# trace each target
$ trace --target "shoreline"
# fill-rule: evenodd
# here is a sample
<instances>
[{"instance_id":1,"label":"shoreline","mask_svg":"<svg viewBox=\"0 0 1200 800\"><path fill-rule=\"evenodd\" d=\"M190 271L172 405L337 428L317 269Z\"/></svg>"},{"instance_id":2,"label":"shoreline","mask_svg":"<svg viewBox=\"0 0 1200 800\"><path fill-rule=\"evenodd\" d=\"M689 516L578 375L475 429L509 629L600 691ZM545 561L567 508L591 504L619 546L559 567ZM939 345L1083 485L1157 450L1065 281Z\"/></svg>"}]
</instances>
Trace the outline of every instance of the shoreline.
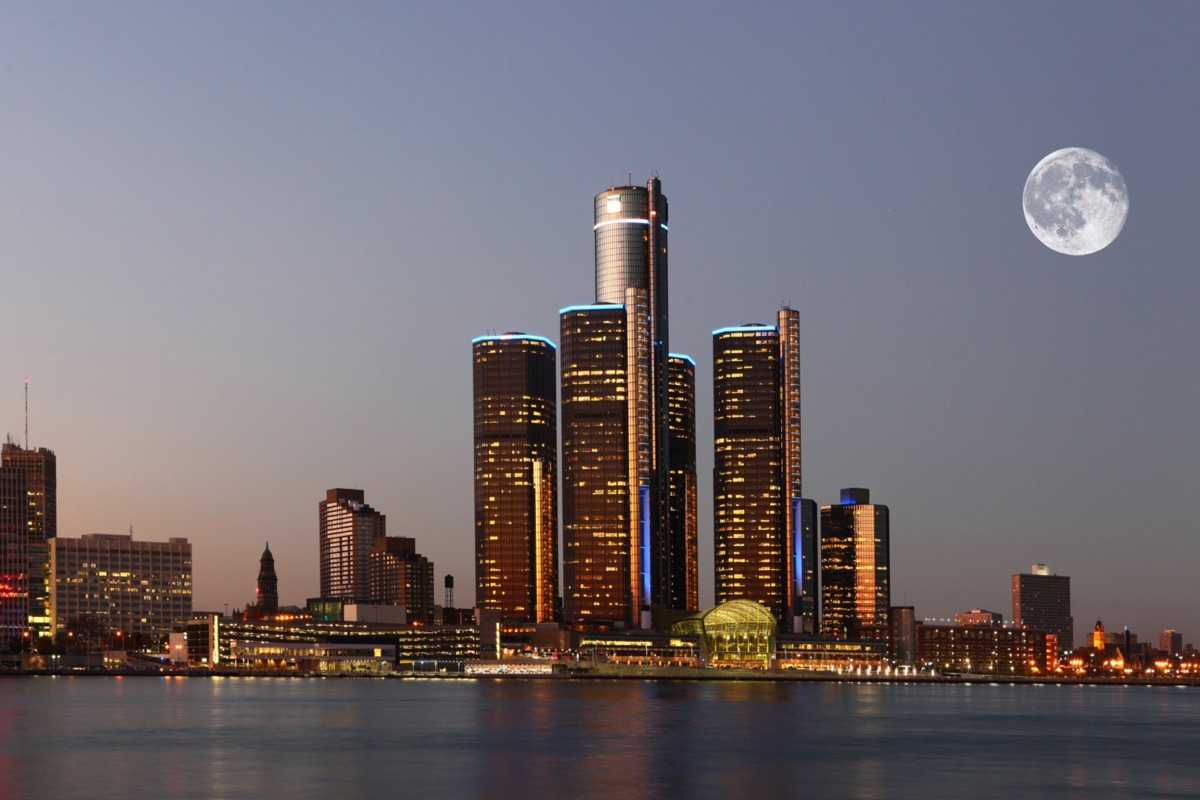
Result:
<instances>
[{"instance_id":1,"label":"shoreline","mask_svg":"<svg viewBox=\"0 0 1200 800\"><path fill-rule=\"evenodd\" d=\"M71 677L148 678L190 678L382 680L519 681L585 681L604 680L678 682L817 682L821 683L967 685L978 684L1013 685L1145 686L1191 688L1200 687L1200 678L1175 678L1064 676L998 676L983 674L925 675L864 675L823 671L726 669L594 667L547 673L490 673L482 674L415 672L396 673L299 673L291 671L206 670L125 671L96 669L24 670L0 670L0 677Z\"/></svg>"}]
</instances>

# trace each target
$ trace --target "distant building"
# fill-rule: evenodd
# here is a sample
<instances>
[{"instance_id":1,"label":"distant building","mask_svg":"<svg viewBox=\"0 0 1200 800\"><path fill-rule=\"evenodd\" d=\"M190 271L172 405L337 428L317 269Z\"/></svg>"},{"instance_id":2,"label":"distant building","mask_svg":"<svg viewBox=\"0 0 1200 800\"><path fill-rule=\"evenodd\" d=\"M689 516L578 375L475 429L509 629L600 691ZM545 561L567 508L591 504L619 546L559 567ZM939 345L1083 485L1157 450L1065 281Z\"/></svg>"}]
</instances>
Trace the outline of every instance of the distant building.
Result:
<instances>
[{"instance_id":1,"label":"distant building","mask_svg":"<svg viewBox=\"0 0 1200 800\"><path fill-rule=\"evenodd\" d=\"M515 332L473 339L474 449L474 509L477 607L499 611L507 620L540 622L553 620L558 592L558 558L557 385L555 344L544 338Z\"/></svg>"},{"instance_id":2,"label":"distant building","mask_svg":"<svg viewBox=\"0 0 1200 800\"><path fill-rule=\"evenodd\" d=\"M1177 656L1182 654L1183 648L1182 634L1172 629L1168 629L1159 634L1158 649L1168 656Z\"/></svg>"},{"instance_id":3,"label":"distant building","mask_svg":"<svg viewBox=\"0 0 1200 800\"><path fill-rule=\"evenodd\" d=\"M1012 574L1012 618L1015 626L1045 631L1056 635L1060 649L1068 652L1073 649L1073 620L1071 614L1070 577L1051 574L1047 566L1043 564L1036 564L1030 574Z\"/></svg>"},{"instance_id":4,"label":"distant building","mask_svg":"<svg viewBox=\"0 0 1200 800\"><path fill-rule=\"evenodd\" d=\"M320 595L323 599L335 599L347 602L368 602L368 558L375 539L386 535L386 517L366 504L364 491L354 489L336 488L327 490L327 498L319 504Z\"/></svg>"},{"instance_id":5,"label":"distant building","mask_svg":"<svg viewBox=\"0 0 1200 800\"><path fill-rule=\"evenodd\" d=\"M1091 648L1102 651L1105 650L1107 643L1107 635L1104 627L1102 621L1098 620L1093 628L1091 639Z\"/></svg>"},{"instance_id":6,"label":"distant building","mask_svg":"<svg viewBox=\"0 0 1200 800\"><path fill-rule=\"evenodd\" d=\"M260 560L260 567L257 582L256 602L259 610L265 614L271 614L279 611L278 585L273 556L267 543Z\"/></svg>"},{"instance_id":7,"label":"distant building","mask_svg":"<svg viewBox=\"0 0 1200 800\"><path fill-rule=\"evenodd\" d=\"M425 557L416 552L415 539L406 537L389 537L377 538L369 553L368 568L368 603L380 605L405 606L408 621L432 622L434 613L434 564Z\"/></svg>"},{"instance_id":8,"label":"distant building","mask_svg":"<svg viewBox=\"0 0 1200 800\"><path fill-rule=\"evenodd\" d=\"M821 600L820 622L822 634L853 638L858 627L887 626L890 603L890 539L888 506L871 504L869 490L861 488L842 489L840 505L821 506Z\"/></svg>"},{"instance_id":9,"label":"distant building","mask_svg":"<svg viewBox=\"0 0 1200 800\"><path fill-rule=\"evenodd\" d=\"M45 448L25 449L9 440L0 447L0 639L12 639L30 633L35 636L50 633L47 539L57 536L56 497L56 458L54 452Z\"/></svg>"},{"instance_id":10,"label":"distant building","mask_svg":"<svg viewBox=\"0 0 1200 800\"><path fill-rule=\"evenodd\" d=\"M779 311L776 326L750 325L718 329L713 332L714 463L713 482L716 602L749 600L760 603L789 631L796 629L797 591L803 591L801 559L797 551L801 537L801 445L798 311L785 307Z\"/></svg>"},{"instance_id":11,"label":"distant building","mask_svg":"<svg viewBox=\"0 0 1200 800\"><path fill-rule=\"evenodd\" d=\"M51 587L51 615L55 630L64 631L77 619L89 615L94 617L104 631L139 634L161 639L185 625L192 614L192 547L186 538L170 538L167 542L135 541L131 534L90 533L78 539L58 537L49 540Z\"/></svg>"},{"instance_id":12,"label":"distant building","mask_svg":"<svg viewBox=\"0 0 1200 800\"><path fill-rule=\"evenodd\" d=\"M963 612L955 614L955 621L957 626L977 626L1002 627L1004 620L1002 614L981 609L973 609L967 612Z\"/></svg>"}]
</instances>

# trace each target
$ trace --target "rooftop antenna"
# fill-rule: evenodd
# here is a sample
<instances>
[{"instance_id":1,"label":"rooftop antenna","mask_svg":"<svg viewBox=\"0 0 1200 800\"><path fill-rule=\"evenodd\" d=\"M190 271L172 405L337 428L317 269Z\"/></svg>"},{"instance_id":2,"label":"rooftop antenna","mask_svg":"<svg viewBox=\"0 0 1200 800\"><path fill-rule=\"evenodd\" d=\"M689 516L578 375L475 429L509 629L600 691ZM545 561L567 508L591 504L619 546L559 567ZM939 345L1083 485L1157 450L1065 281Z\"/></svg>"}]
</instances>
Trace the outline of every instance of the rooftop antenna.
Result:
<instances>
[{"instance_id":1,"label":"rooftop antenna","mask_svg":"<svg viewBox=\"0 0 1200 800\"><path fill-rule=\"evenodd\" d=\"M627 185L632 186L632 171L630 170L631 171L627 171L628 180Z\"/></svg>"},{"instance_id":2,"label":"rooftop antenna","mask_svg":"<svg viewBox=\"0 0 1200 800\"><path fill-rule=\"evenodd\" d=\"M27 377L24 381L25 403L25 448L30 449L29 443L28 424L28 390L29 382Z\"/></svg>"}]
</instances>

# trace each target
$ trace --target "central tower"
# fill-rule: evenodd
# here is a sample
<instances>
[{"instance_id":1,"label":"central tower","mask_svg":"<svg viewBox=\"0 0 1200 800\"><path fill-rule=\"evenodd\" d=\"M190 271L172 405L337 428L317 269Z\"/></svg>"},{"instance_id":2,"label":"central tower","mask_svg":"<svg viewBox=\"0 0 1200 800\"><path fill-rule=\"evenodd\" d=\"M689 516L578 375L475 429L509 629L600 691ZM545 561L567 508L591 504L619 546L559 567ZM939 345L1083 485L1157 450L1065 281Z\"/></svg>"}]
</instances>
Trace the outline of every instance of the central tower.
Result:
<instances>
[{"instance_id":1,"label":"central tower","mask_svg":"<svg viewBox=\"0 0 1200 800\"><path fill-rule=\"evenodd\" d=\"M568 622L649 626L652 605L679 606L672 590L673 554L683 551L671 543L669 446L667 266L668 210L659 179L651 177L646 186L616 186L601 192L594 197L595 305L570 307L559 314L562 326L562 410L565 609Z\"/></svg>"},{"instance_id":2,"label":"central tower","mask_svg":"<svg viewBox=\"0 0 1200 800\"><path fill-rule=\"evenodd\" d=\"M639 450L648 455L644 473L630 490L639 490L642 503L647 503L643 520L646 532L643 557L645 593L640 602L644 611L652 604L672 606L672 548L670 540L669 388L668 241L668 204L658 177L649 178L646 186L618 186L596 194L594 222L596 303L625 305L629 338L642 340L628 342L627 367L631 422L636 422L630 433L642 432L643 441L630 443L631 463L638 460L631 456Z\"/></svg>"}]
</instances>

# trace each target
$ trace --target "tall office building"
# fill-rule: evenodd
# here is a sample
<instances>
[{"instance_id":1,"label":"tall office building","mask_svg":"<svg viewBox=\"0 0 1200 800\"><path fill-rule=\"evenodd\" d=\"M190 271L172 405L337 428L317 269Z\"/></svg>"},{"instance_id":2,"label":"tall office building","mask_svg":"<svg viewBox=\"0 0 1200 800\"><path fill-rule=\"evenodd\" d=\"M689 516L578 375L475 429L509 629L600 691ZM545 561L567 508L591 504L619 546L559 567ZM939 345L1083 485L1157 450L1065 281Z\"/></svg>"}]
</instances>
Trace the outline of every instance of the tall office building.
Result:
<instances>
[{"instance_id":1,"label":"tall office building","mask_svg":"<svg viewBox=\"0 0 1200 800\"><path fill-rule=\"evenodd\" d=\"M427 623L433 622L434 604L434 564L424 556L416 552L415 539L408 537L387 537L377 538L369 554L368 578L369 588L369 603L379 605L404 605L407 621Z\"/></svg>"},{"instance_id":2,"label":"tall office building","mask_svg":"<svg viewBox=\"0 0 1200 800\"><path fill-rule=\"evenodd\" d=\"M889 511L887 506L871 504L868 489L850 488L841 490L841 504L822 506L820 513L821 589L820 629L825 635L852 636L859 626L884 626L888 624L890 601L890 568Z\"/></svg>"},{"instance_id":3,"label":"tall office building","mask_svg":"<svg viewBox=\"0 0 1200 800\"><path fill-rule=\"evenodd\" d=\"M267 614L279 611L278 584L273 555L270 550L268 542L260 559L260 568L257 580L256 599L257 606L260 611Z\"/></svg>"},{"instance_id":4,"label":"tall office building","mask_svg":"<svg viewBox=\"0 0 1200 800\"><path fill-rule=\"evenodd\" d=\"M135 541L132 534L91 533L78 539L57 537L49 539L51 616L55 630L65 630L72 620L83 615L93 615L106 631L139 634L163 639L170 633L184 628L192 612L192 547L186 538L174 537L165 542Z\"/></svg>"},{"instance_id":5,"label":"tall office building","mask_svg":"<svg viewBox=\"0 0 1200 800\"><path fill-rule=\"evenodd\" d=\"M476 607L499 612L505 620L540 622L553 621L558 593L556 347L546 338L518 333L480 337L473 341L474 432L474 492L476 563Z\"/></svg>"},{"instance_id":6,"label":"tall office building","mask_svg":"<svg viewBox=\"0 0 1200 800\"><path fill-rule=\"evenodd\" d=\"M45 448L25 449L9 440L0 447L0 638L23 636L27 631L34 636L49 634L50 628L48 565L49 558L47 540L57 535L56 498L56 458L54 452Z\"/></svg>"},{"instance_id":7,"label":"tall office building","mask_svg":"<svg viewBox=\"0 0 1200 800\"><path fill-rule=\"evenodd\" d=\"M1071 613L1070 576L1053 575L1045 564L1034 564L1031 573L1012 575L1012 617L1015 626L1044 631L1057 635L1060 653L1073 650L1073 619Z\"/></svg>"},{"instance_id":8,"label":"tall office building","mask_svg":"<svg viewBox=\"0 0 1200 800\"><path fill-rule=\"evenodd\" d=\"M675 609L699 610L698 579L698 527L695 394L695 363L688 355L670 354L668 362L668 416L669 436L668 441L670 476L669 491L669 536L667 540L670 565L668 572L666 606Z\"/></svg>"},{"instance_id":9,"label":"tall office building","mask_svg":"<svg viewBox=\"0 0 1200 800\"><path fill-rule=\"evenodd\" d=\"M376 539L386 535L386 517L365 503L365 496L362 490L336 488L327 490L327 498L319 504L320 591L322 599L358 603L368 603L368 568L369 552Z\"/></svg>"},{"instance_id":10,"label":"tall office building","mask_svg":"<svg viewBox=\"0 0 1200 800\"><path fill-rule=\"evenodd\" d=\"M667 265L668 207L659 179L651 178L646 187L617 186L595 195L594 207L596 305L571 307L561 312L564 506L564 605L568 622L579 623L606 621L634 626L649 626L651 604L672 605L679 603L671 537L670 504ZM610 477L607 490L595 484L576 488L568 478L571 460L604 462L594 469ZM618 561L600 562L589 560L602 551ZM589 448L595 438L606 441L604 452ZM620 427L620 444L609 435ZM604 373L591 371L602 360ZM609 393L607 397L588 394L596 391ZM571 335L571 359L566 355ZM593 469L580 463L580 471Z\"/></svg>"},{"instance_id":11,"label":"tall office building","mask_svg":"<svg viewBox=\"0 0 1200 800\"><path fill-rule=\"evenodd\" d=\"M713 333L714 429L714 518L716 598L719 603L739 599L753 600L767 607L786 631L799 627L794 617L803 599L796 595L804 589L802 560L804 528L801 494L798 312L786 307L780 310L776 326L754 325L719 329Z\"/></svg>"},{"instance_id":12,"label":"tall office building","mask_svg":"<svg viewBox=\"0 0 1200 800\"><path fill-rule=\"evenodd\" d=\"M627 369L627 312L623 305L609 304L568 308L560 311L563 523L564 617L573 624L610 623L631 626L640 624L640 609L648 591L648 520L642 512L648 507L649 451L637 427L645 418L630 399L630 379Z\"/></svg>"}]
</instances>

